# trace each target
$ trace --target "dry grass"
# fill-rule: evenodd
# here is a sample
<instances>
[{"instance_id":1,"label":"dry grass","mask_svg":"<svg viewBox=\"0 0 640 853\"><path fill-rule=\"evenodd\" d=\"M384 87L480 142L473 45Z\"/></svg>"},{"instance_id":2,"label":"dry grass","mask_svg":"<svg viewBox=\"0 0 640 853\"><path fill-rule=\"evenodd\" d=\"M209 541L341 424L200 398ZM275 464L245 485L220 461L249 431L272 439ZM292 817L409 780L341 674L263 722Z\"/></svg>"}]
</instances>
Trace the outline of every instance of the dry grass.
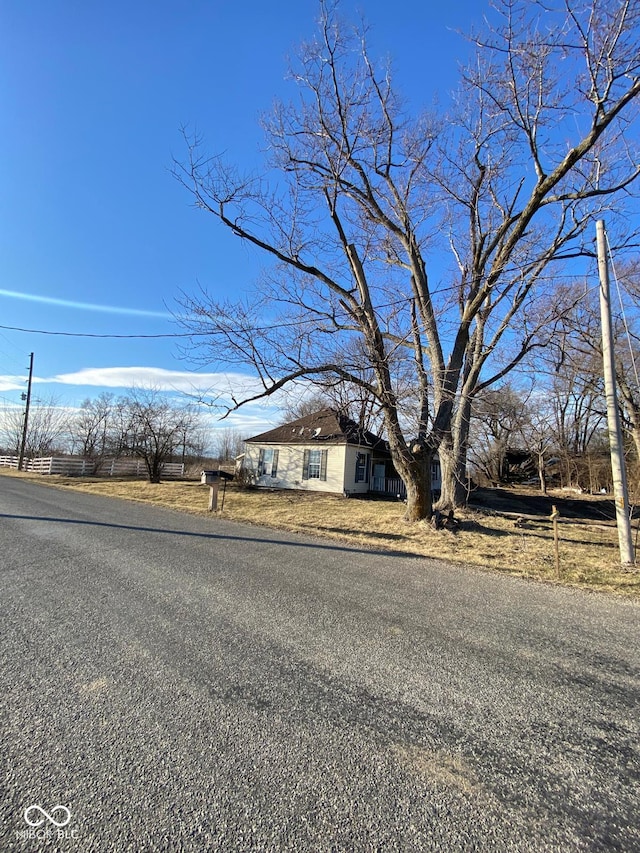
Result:
<instances>
[{"instance_id":1,"label":"dry grass","mask_svg":"<svg viewBox=\"0 0 640 853\"><path fill-rule=\"evenodd\" d=\"M169 482L158 484L122 479L88 479L20 474L8 469L0 469L2 475L18 476L51 486L153 504L176 510L210 517L213 525L218 517L339 540L364 548L437 558L528 578L636 597L640 597L640 573L621 570L619 562L616 530L612 524L560 520L560 576L556 572L551 521L543 520L525 522L523 527L516 527L513 520L497 512L468 510L460 514L460 527L456 532L436 531L427 523L409 524L403 521L404 504L391 501L351 499L322 494L241 489L232 483L227 485L224 508L213 515L207 511L209 489L195 482Z\"/></svg>"}]
</instances>

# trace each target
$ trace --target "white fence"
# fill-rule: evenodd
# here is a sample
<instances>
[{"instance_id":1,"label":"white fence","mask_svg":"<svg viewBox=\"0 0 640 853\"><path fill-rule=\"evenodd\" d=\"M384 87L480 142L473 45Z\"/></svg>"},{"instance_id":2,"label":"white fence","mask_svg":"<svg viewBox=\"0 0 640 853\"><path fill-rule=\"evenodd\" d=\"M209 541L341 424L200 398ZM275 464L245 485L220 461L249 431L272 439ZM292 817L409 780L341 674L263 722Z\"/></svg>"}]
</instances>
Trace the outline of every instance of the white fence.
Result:
<instances>
[{"instance_id":1,"label":"white fence","mask_svg":"<svg viewBox=\"0 0 640 853\"><path fill-rule=\"evenodd\" d=\"M147 471L144 461L139 459L125 458L106 459L97 461L80 457L70 457L43 457L31 459L25 459L23 465L24 470L44 474L57 474L69 476L118 476L147 477ZM163 463L161 467L162 476L167 479L178 478L184 476L184 463ZM19 458L15 456L0 456L0 467L8 467L17 469Z\"/></svg>"}]
</instances>

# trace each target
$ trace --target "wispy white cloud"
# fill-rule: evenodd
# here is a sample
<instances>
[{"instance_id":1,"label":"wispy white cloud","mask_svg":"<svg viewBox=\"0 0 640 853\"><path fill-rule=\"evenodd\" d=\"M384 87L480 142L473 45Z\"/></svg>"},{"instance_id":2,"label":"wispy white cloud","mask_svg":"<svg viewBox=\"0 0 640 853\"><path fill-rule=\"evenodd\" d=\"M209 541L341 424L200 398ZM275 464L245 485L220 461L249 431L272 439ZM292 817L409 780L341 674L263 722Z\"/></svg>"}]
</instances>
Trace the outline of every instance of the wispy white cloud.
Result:
<instances>
[{"instance_id":1,"label":"wispy white cloud","mask_svg":"<svg viewBox=\"0 0 640 853\"><path fill-rule=\"evenodd\" d=\"M218 398L229 399L231 395L242 396L259 393L261 386L257 380L244 374L223 372L199 373L144 366L126 366L122 367L108 367L86 368L70 373L59 374L48 378L38 378L39 382L68 385L129 389L135 387L150 387L164 391L175 391L194 395L201 393L212 399Z\"/></svg>"},{"instance_id":2,"label":"wispy white cloud","mask_svg":"<svg viewBox=\"0 0 640 853\"><path fill-rule=\"evenodd\" d=\"M24 293L24 292L0 289L0 296L38 303L58 306L68 308L89 311L141 317L150 317L166 319L171 319L172 315L165 311L158 311L117 306L97 304L40 295Z\"/></svg>"},{"instance_id":3,"label":"wispy white cloud","mask_svg":"<svg viewBox=\"0 0 640 853\"><path fill-rule=\"evenodd\" d=\"M5 375L0 375L0 392L4 391L25 390L25 384L27 380L27 376Z\"/></svg>"},{"instance_id":4,"label":"wispy white cloud","mask_svg":"<svg viewBox=\"0 0 640 853\"><path fill-rule=\"evenodd\" d=\"M205 412L205 423L210 432L213 440L216 433L228 429L232 429L238 433L244 438L250 438L271 429L282 420L277 409L270 410L263 408L259 410L255 410L250 407L244 407L222 420L212 411L209 415Z\"/></svg>"},{"instance_id":5,"label":"wispy white cloud","mask_svg":"<svg viewBox=\"0 0 640 853\"><path fill-rule=\"evenodd\" d=\"M221 419L233 399L241 399L260 393L262 386L256 378L238 372L192 372L145 366L83 368L74 372L58 374L50 377L34 376L32 382L42 388L46 386L64 407L66 394L61 386L95 389L95 395L105 390L126 391L133 388L152 388L165 392L189 396L202 402L202 413L208 428L212 431L233 428L246 437L256 435L271 428L281 421L281 407L286 403L286 397L283 393L249 403ZM26 391L26 376L0 375L0 391ZM70 405L69 412L75 411L75 406ZM93 396L90 389L85 396Z\"/></svg>"}]
</instances>

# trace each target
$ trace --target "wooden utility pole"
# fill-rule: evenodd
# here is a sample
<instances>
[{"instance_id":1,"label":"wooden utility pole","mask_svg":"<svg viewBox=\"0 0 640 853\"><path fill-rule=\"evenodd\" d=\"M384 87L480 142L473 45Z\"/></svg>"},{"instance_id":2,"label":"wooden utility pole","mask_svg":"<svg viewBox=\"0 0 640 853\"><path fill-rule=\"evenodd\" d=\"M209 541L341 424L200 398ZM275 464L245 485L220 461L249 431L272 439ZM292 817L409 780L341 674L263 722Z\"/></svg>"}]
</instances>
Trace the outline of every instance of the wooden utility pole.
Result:
<instances>
[{"instance_id":1,"label":"wooden utility pole","mask_svg":"<svg viewBox=\"0 0 640 853\"><path fill-rule=\"evenodd\" d=\"M18 470L22 470L23 466L28 428L28 423L31 395L34 353L30 353L30 360L27 391L26 398L26 402L24 418L23 431L18 464Z\"/></svg>"},{"instance_id":2,"label":"wooden utility pole","mask_svg":"<svg viewBox=\"0 0 640 853\"><path fill-rule=\"evenodd\" d=\"M603 363L612 472L620 557L622 565L632 565L634 561L634 548L631 530L628 489L626 475L620 417L617 400L615 365L615 356L613 344L609 280L605 231L604 222L600 219L596 223L598 263L600 286L600 302L602 331Z\"/></svg>"}]
</instances>

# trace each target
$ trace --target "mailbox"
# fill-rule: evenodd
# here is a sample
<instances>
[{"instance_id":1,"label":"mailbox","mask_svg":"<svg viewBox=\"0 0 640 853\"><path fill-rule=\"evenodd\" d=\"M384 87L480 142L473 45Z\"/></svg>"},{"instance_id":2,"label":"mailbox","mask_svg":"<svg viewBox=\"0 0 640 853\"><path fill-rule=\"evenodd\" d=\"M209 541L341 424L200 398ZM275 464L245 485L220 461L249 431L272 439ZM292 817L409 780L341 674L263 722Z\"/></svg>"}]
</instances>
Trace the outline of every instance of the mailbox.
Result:
<instances>
[{"instance_id":1,"label":"mailbox","mask_svg":"<svg viewBox=\"0 0 640 853\"><path fill-rule=\"evenodd\" d=\"M219 472L214 470L203 470L201 473L201 484L212 485L218 485L220 481Z\"/></svg>"}]
</instances>

